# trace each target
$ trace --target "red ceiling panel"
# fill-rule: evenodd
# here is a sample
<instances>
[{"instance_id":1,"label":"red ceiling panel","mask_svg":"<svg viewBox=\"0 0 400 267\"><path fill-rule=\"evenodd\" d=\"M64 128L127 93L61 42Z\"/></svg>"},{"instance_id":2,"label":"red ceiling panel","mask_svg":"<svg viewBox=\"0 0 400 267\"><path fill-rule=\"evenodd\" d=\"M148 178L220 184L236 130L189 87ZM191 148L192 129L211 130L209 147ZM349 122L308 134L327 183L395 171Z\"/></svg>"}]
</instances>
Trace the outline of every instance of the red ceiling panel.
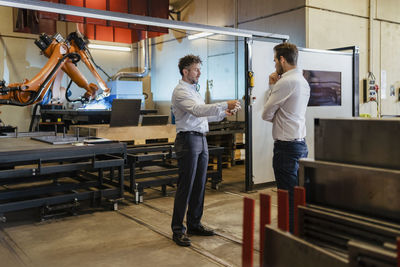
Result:
<instances>
[{"instance_id":1,"label":"red ceiling panel","mask_svg":"<svg viewBox=\"0 0 400 267\"><path fill-rule=\"evenodd\" d=\"M95 39L98 40L105 41L114 42L114 40L113 27L109 26L95 25Z\"/></svg>"},{"instance_id":2,"label":"red ceiling panel","mask_svg":"<svg viewBox=\"0 0 400 267\"><path fill-rule=\"evenodd\" d=\"M130 0L129 3L129 13L132 14L136 15L147 16L148 5L147 4L148 1L144 0ZM129 27L133 29L146 30L147 28L147 26L146 25L134 24L129 24Z\"/></svg>"},{"instance_id":3,"label":"red ceiling panel","mask_svg":"<svg viewBox=\"0 0 400 267\"><path fill-rule=\"evenodd\" d=\"M107 10L107 1L105 0L85 0L85 7L88 8L94 9ZM89 23L99 25L107 25L107 21L105 20L89 18L86 18L86 22Z\"/></svg>"},{"instance_id":4,"label":"red ceiling panel","mask_svg":"<svg viewBox=\"0 0 400 267\"><path fill-rule=\"evenodd\" d=\"M149 9L148 7L149 12L148 16L160 18L168 19L169 1L170 0L151 0L149 4L150 4ZM149 31L157 32L168 33L168 29L166 28L150 26L148 28Z\"/></svg>"},{"instance_id":5,"label":"red ceiling panel","mask_svg":"<svg viewBox=\"0 0 400 267\"><path fill-rule=\"evenodd\" d=\"M128 0L109 0L109 10L111 11L124 13L128 13L129 9ZM123 27L127 28L128 27L128 23L110 21L109 25L119 27Z\"/></svg>"},{"instance_id":6,"label":"red ceiling panel","mask_svg":"<svg viewBox=\"0 0 400 267\"><path fill-rule=\"evenodd\" d=\"M114 42L125 43L130 44L133 42L132 35L132 31L131 29L114 27Z\"/></svg>"},{"instance_id":7,"label":"red ceiling panel","mask_svg":"<svg viewBox=\"0 0 400 267\"><path fill-rule=\"evenodd\" d=\"M45 19L43 18L39 20L39 32L37 33L45 33L50 35L54 35L56 32L56 25L57 21L52 19Z\"/></svg>"},{"instance_id":8,"label":"red ceiling panel","mask_svg":"<svg viewBox=\"0 0 400 267\"><path fill-rule=\"evenodd\" d=\"M82 28L84 28L85 35L90 39L128 43L136 42L146 37L146 29L148 38L156 37L169 32L166 28L135 24L131 24L120 22L108 21L101 19L85 18L77 16L66 15L62 15L46 12L38 12L40 20L44 20L38 24L35 13L30 17L19 11L16 21L15 31L20 31L33 33L37 33L39 26L45 31L49 33L55 31L56 20L64 20L70 22L80 23ZM116 12L127 13L144 16L149 16L168 19L169 0L41 0L45 1L95 9L108 10ZM29 20L28 17L33 19ZM82 25L86 22L85 26ZM32 20L32 23L28 23Z\"/></svg>"},{"instance_id":9,"label":"red ceiling panel","mask_svg":"<svg viewBox=\"0 0 400 267\"><path fill-rule=\"evenodd\" d=\"M58 14L56 13L46 12L41 11L37 12L39 13L39 19L49 19L58 20ZM43 1L55 3L59 3L59 1L57 0L41 0Z\"/></svg>"},{"instance_id":10,"label":"red ceiling panel","mask_svg":"<svg viewBox=\"0 0 400 267\"><path fill-rule=\"evenodd\" d=\"M85 34L88 39L95 40L95 25L93 24L86 24L85 30Z\"/></svg>"},{"instance_id":11,"label":"red ceiling panel","mask_svg":"<svg viewBox=\"0 0 400 267\"><path fill-rule=\"evenodd\" d=\"M84 22L84 18L79 16L65 15L65 20L71 22L82 23ZM75 6L83 7L84 5L84 0L65 0L65 4Z\"/></svg>"}]
</instances>

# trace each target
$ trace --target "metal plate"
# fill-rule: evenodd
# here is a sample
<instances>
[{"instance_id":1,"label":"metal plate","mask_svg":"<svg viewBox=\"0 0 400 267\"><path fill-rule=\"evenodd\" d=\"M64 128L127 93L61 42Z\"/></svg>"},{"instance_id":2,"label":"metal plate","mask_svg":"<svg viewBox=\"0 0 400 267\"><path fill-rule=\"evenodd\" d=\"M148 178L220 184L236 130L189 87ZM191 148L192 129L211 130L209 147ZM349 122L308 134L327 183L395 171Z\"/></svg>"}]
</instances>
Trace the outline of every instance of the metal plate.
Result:
<instances>
[{"instance_id":1,"label":"metal plate","mask_svg":"<svg viewBox=\"0 0 400 267\"><path fill-rule=\"evenodd\" d=\"M71 144L75 143L82 142L85 140L85 137L67 136L43 136L41 137L32 137L33 140L44 142L50 144L56 145L67 144Z\"/></svg>"},{"instance_id":2,"label":"metal plate","mask_svg":"<svg viewBox=\"0 0 400 267\"><path fill-rule=\"evenodd\" d=\"M400 169L400 142L398 142L398 138L400 130L400 120L396 119L354 119L315 119L315 159L318 160L370 166L394 169Z\"/></svg>"},{"instance_id":3,"label":"metal plate","mask_svg":"<svg viewBox=\"0 0 400 267\"><path fill-rule=\"evenodd\" d=\"M348 266L346 259L341 258L336 255L318 247L295 236L281 231L266 225L265 230L265 242L264 249L263 266L285 267L290 266L304 267L313 266L336 267Z\"/></svg>"},{"instance_id":4,"label":"metal plate","mask_svg":"<svg viewBox=\"0 0 400 267\"><path fill-rule=\"evenodd\" d=\"M400 224L400 170L395 170L369 167L320 161L316 161L309 159L300 160L299 177L300 186L306 186L307 199L307 203L321 205L363 214L372 217L387 219Z\"/></svg>"}]
</instances>

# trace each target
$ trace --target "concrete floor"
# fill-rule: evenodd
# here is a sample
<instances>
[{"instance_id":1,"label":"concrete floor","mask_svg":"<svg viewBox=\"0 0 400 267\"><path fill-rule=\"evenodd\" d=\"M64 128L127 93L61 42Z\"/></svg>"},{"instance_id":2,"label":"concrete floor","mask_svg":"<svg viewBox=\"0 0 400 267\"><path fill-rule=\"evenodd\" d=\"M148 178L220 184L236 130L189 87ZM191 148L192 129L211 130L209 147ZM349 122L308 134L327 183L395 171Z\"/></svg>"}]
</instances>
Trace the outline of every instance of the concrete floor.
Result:
<instances>
[{"instance_id":1,"label":"concrete floor","mask_svg":"<svg viewBox=\"0 0 400 267\"><path fill-rule=\"evenodd\" d=\"M0 224L0 266L12 267L17 266L55 266L59 267L66 266L191 266L241 266L241 254L243 197L256 198L255 238L254 266L258 266L259 232L259 208L258 203L259 193L266 193L272 195L272 224L276 224L276 191L273 187L248 194L241 191L244 189L244 165L239 165L224 170L222 183L218 191L213 190L208 186L206 193L203 224L216 230L217 235L212 237L192 237L192 246L187 248L177 246L172 240L170 226L173 203L173 189L169 188L168 197L162 197L160 191L153 189L145 189L144 203L136 205L129 201L129 197L120 205L118 211L98 210L87 212L81 212L76 216L65 217L44 222L35 221L32 213L20 213L13 214L7 223Z\"/></svg>"}]
</instances>

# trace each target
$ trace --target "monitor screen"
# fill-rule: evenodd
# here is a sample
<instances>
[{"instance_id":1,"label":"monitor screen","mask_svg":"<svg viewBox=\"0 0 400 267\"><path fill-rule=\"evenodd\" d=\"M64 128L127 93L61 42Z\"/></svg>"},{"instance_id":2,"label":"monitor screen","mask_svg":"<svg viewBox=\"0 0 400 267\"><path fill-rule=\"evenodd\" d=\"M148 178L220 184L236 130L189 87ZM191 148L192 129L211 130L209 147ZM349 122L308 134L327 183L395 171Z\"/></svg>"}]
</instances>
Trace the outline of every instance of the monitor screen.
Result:
<instances>
[{"instance_id":1,"label":"monitor screen","mask_svg":"<svg viewBox=\"0 0 400 267\"><path fill-rule=\"evenodd\" d=\"M303 70L303 74L310 86L310 97L309 101L308 106L341 106L341 72L325 71Z\"/></svg>"}]
</instances>

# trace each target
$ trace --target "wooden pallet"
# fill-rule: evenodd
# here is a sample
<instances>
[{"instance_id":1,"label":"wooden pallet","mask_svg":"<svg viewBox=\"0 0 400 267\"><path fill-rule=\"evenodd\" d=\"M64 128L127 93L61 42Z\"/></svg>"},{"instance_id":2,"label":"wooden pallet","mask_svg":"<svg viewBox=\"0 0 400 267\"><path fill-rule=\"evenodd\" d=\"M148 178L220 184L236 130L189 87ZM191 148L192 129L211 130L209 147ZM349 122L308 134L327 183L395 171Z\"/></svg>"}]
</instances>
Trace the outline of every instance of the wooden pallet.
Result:
<instances>
[{"instance_id":1,"label":"wooden pallet","mask_svg":"<svg viewBox=\"0 0 400 267\"><path fill-rule=\"evenodd\" d=\"M145 126L112 127L108 125L102 124L97 125L77 125L71 126L71 132L74 133L76 128L78 128L81 136L88 136L105 138L107 139L121 141L134 141L134 144L145 144L151 141L149 140L162 139L166 139L170 142L174 142L176 135L176 126L171 124L167 125Z\"/></svg>"}]
</instances>

